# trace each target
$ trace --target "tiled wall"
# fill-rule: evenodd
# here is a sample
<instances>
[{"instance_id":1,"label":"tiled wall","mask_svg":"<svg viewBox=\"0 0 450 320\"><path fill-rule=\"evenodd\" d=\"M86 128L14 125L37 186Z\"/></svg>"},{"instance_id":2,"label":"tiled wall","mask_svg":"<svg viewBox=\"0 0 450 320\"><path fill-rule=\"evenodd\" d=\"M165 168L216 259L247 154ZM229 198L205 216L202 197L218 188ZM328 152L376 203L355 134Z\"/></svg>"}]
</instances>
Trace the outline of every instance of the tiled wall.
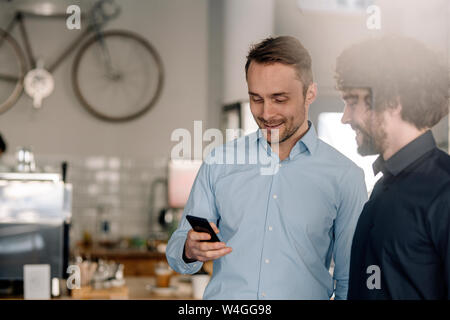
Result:
<instances>
[{"instance_id":1,"label":"tiled wall","mask_svg":"<svg viewBox=\"0 0 450 320\"><path fill-rule=\"evenodd\" d=\"M131 237L135 236L146 237L153 231L162 231L157 222L158 213L165 205L165 190L163 185L159 184L155 194L154 213L154 219L150 220L150 192L152 181L158 178L167 178L167 159L138 160L113 157L91 156L93 157L41 156L36 155L37 166L44 170L59 170L63 161L68 161L67 182L73 185L72 221L71 240L72 244L81 239L84 231L91 233L94 237L99 235L100 207L109 208L105 214L109 217L112 235L123 237Z\"/></svg>"}]
</instances>

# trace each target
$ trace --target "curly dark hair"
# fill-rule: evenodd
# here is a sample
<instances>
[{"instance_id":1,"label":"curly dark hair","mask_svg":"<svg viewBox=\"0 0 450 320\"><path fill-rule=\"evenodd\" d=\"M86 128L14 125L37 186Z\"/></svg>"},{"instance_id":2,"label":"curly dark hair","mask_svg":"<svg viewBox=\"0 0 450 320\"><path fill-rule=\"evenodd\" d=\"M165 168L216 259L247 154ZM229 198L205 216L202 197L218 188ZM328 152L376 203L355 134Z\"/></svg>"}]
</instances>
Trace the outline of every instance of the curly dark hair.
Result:
<instances>
[{"instance_id":1,"label":"curly dark hair","mask_svg":"<svg viewBox=\"0 0 450 320\"><path fill-rule=\"evenodd\" d=\"M309 53L299 40L290 36L280 36L278 37L270 37L265 39L259 43L252 46L247 56L247 59L245 67L246 77L251 62L253 61L264 64L279 63L292 66L294 67L303 86L303 93L305 96L309 85L313 82L312 65L312 60Z\"/></svg>"},{"instance_id":2,"label":"curly dark hair","mask_svg":"<svg viewBox=\"0 0 450 320\"><path fill-rule=\"evenodd\" d=\"M399 102L402 106L402 119L414 125L419 129L430 128L439 122L449 111L449 72L445 64L441 64L436 54L416 40L410 38L391 35L367 40L354 45L343 51L337 59L336 71L337 89L342 91L348 88L362 87L371 89L372 95L372 108L379 113L389 107L395 107Z\"/></svg>"}]
</instances>

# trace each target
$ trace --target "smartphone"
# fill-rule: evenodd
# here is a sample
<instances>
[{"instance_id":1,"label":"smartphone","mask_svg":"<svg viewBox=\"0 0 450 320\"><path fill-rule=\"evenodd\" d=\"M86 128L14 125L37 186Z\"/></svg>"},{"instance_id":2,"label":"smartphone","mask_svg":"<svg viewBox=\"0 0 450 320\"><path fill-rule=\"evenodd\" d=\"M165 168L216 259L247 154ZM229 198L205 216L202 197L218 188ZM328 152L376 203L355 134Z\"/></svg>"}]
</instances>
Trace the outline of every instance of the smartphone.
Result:
<instances>
[{"instance_id":1,"label":"smartphone","mask_svg":"<svg viewBox=\"0 0 450 320\"><path fill-rule=\"evenodd\" d=\"M186 215L186 218L192 227L194 231L199 232L203 232L208 233L211 235L211 239L207 240L203 240L203 241L210 242L220 242L220 240L215 233L207 219L193 216L189 215Z\"/></svg>"}]
</instances>

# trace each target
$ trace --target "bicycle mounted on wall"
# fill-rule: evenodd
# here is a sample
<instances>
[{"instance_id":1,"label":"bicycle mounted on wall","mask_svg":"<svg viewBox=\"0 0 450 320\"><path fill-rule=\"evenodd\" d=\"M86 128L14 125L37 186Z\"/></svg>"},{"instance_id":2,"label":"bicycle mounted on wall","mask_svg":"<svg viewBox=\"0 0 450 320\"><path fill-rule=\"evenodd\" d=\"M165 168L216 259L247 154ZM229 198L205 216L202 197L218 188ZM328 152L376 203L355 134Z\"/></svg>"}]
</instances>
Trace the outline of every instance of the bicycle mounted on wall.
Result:
<instances>
[{"instance_id":1,"label":"bicycle mounted on wall","mask_svg":"<svg viewBox=\"0 0 450 320\"><path fill-rule=\"evenodd\" d=\"M71 73L74 92L82 106L97 118L112 122L122 122L134 119L142 115L152 108L161 94L163 83L163 68L160 56L151 44L141 36L133 32L122 30L103 30L104 24L120 15L121 8L112 0L101 0L96 2L88 13L89 24L75 40L70 43L54 61L45 68L42 60L37 60L33 54L25 24L25 17L68 17L63 14L45 15L21 11L16 11L12 20L4 30L0 29L0 56L6 63L0 64L0 114L10 109L18 100L24 90L33 100L34 108L40 108L44 98L51 94L54 88L54 80L52 74L61 63L81 44L73 62ZM17 24L24 49L24 51L10 33ZM83 21L87 17L82 15Z\"/></svg>"}]
</instances>

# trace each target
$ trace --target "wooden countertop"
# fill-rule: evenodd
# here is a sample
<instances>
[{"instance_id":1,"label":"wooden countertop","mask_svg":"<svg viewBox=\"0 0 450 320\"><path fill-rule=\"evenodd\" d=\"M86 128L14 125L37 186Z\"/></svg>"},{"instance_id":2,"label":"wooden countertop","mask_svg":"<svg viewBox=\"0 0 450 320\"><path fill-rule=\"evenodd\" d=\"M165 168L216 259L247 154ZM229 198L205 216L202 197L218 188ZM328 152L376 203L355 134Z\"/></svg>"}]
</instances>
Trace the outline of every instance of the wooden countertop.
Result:
<instances>
[{"instance_id":1,"label":"wooden countertop","mask_svg":"<svg viewBox=\"0 0 450 320\"><path fill-rule=\"evenodd\" d=\"M165 254L160 252L155 251L151 251L144 249L129 249L115 248L111 249L100 247L91 247L87 248L79 248L77 253L87 256L91 256L109 258L140 258L161 259L165 259Z\"/></svg>"},{"instance_id":2,"label":"wooden countertop","mask_svg":"<svg viewBox=\"0 0 450 320\"><path fill-rule=\"evenodd\" d=\"M190 281L190 276L182 275L177 275L172 277L170 284L173 289L165 290L166 289L160 290L161 289L154 290L154 286L156 282L155 277L125 277L125 282L128 289L128 300L195 300L192 295L192 287ZM0 298L0 300L23 300L23 296L13 296L15 297ZM62 297L52 298L52 300L71 300L75 298L69 296L60 296Z\"/></svg>"},{"instance_id":3,"label":"wooden countertop","mask_svg":"<svg viewBox=\"0 0 450 320\"><path fill-rule=\"evenodd\" d=\"M190 276L174 276L171 280L171 286L174 290L168 289L172 292L160 294L159 289L153 290L155 283L155 277L127 277L125 280L127 285L129 289L129 295L128 299L139 300L145 299L156 300L193 300L191 283L185 281L190 279Z\"/></svg>"},{"instance_id":4,"label":"wooden countertop","mask_svg":"<svg viewBox=\"0 0 450 320\"><path fill-rule=\"evenodd\" d=\"M155 289L156 277L125 277L125 284L128 289L128 297L125 299L132 300L193 300L192 292L192 288L190 280L190 276L182 275L175 275L170 281L170 289ZM72 297L62 297L58 299L75 299ZM118 299L124 299L123 297Z\"/></svg>"}]
</instances>

